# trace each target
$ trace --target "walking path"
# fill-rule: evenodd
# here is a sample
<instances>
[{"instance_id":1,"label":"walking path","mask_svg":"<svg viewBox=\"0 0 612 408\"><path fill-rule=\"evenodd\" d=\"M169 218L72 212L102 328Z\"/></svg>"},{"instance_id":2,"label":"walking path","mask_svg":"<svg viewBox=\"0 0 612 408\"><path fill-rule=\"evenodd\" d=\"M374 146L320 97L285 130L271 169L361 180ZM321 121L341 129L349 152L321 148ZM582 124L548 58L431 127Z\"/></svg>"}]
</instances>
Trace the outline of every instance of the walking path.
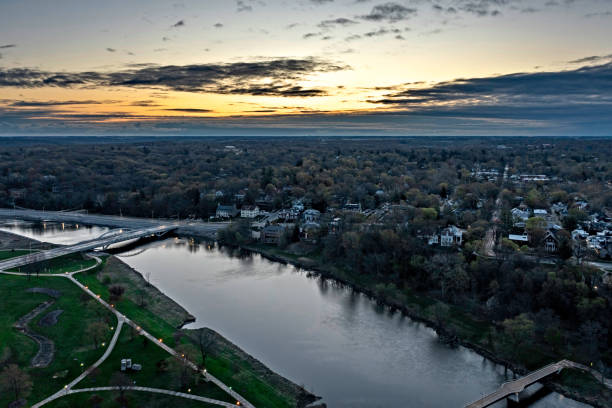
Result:
<instances>
[{"instance_id":1,"label":"walking path","mask_svg":"<svg viewBox=\"0 0 612 408\"><path fill-rule=\"evenodd\" d=\"M98 387L69 390L68 394L72 394L86 392L113 391L120 391L120 390L145 392L162 394L199 401L220 406L234 408L238 405L234 404L196 395L168 390L156 388L133 386L121 387L116 386L112 387Z\"/></svg>"},{"instance_id":2,"label":"walking path","mask_svg":"<svg viewBox=\"0 0 612 408\"><path fill-rule=\"evenodd\" d=\"M96 265L73 272L62 274L46 274L42 276L50 276L67 278L91 296L106 308L116 315L118 322L117 327L113 337L103 356L77 378L56 393L42 401L32 406L32 408L38 408L56 399L74 392L84 392L86 391L74 390L72 388L105 360L110 354L115 346L123 324L127 324L137 330L137 332L145 337L174 357L184 359L186 364L195 371L200 373L208 380L212 382L237 401L236 405L217 400L203 401L223 406L243 406L247 408L256 408L238 393L205 370L202 370L194 363L181 357L177 351L163 343L163 340L155 337L146 331L126 316L118 311L111 305L105 301L86 286L80 283L73 275L95 268L102 262L100 258L90 255L88 255L97 260ZM174 391L155 389L149 389L145 387L133 387L139 391L144 391L162 393L170 395L174 395ZM28 276L28 273L10 272L0 271L0 274L23 276ZM190 397L197 397L190 394L184 394Z\"/></svg>"},{"instance_id":3,"label":"walking path","mask_svg":"<svg viewBox=\"0 0 612 408\"><path fill-rule=\"evenodd\" d=\"M34 309L19 319L13 326L18 330L35 341L39 347L37 354L33 357L30 363L32 367L39 368L47 367L53 360L55 349L54 344L52 340L42 335L32 331L28 326L31 321L54 304L55 302L51 300L43 302Z\"/></svg>"}]
</instances>

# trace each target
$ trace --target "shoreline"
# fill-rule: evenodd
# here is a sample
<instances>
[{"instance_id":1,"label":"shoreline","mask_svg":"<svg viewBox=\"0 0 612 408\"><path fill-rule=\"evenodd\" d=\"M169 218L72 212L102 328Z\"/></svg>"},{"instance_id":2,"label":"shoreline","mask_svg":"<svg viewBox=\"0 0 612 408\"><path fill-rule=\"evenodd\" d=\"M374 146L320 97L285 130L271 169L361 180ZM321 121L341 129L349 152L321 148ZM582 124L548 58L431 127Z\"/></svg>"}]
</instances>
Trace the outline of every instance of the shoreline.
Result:
<instances>
[{"instance_id":1,"label":"shoreline","mask_svg":"<svg viewBox=\"0 0 612 408\"><path fill-rule=\"evenodd\" d=\"M379 296L372 290L363 286L340 277L315 262L306 262L276 254L270 253L260 248L247 245L232 246L257 254L270 261L293 266L308 272L314 273L326 279L330 279L342 284L366 296L370 299L400 312L409 318L434 330L442 340L450 333L444 326L438 324L432 320L416 313L405 305L394 302ZM454 335L452 344L461 346L471 350L494 363L502 366L520 376L527 375L530 371L498 356L484 347ZM608 408L612 406L605 401L593 400L565 387L557 381L551 378L540 381L553 391L573 400L590 405L596 408Z\"/></svg>"}]
</instances>

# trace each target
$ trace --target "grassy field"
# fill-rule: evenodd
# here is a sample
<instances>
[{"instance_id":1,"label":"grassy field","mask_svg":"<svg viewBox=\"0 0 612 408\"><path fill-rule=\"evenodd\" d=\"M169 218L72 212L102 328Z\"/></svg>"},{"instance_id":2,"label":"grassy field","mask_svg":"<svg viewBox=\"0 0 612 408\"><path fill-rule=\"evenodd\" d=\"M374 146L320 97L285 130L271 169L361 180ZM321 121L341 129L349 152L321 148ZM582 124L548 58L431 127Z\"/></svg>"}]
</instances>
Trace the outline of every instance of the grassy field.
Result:
<instances>
[{"instance_id":1,"label":"grassy field","mask_svg":"<svg viewBox=\"0 0 612 408\"><path fill-rule=\"evenodd\" d=\"M2 362L17 364L28 372L34 384L31 394L28 400L32 402L38 401L60 389L69 380L81 373L80 362L86 366L92 364L103 352L102 348L94 349L90 338L86 337L86 327L92 321L99 320L110 326L116 324L115 317L100 305L93 302L83 302L80 298L82 291L66 279L55 277L28 277L0 275L0 296L2 303L0 310L0 354ZM38 352L38 345L31 339L14 329L13 325L17 320L40 304L52 298L44 294L26 292L27 289L36 287L54 289L61 291L61 295L52 306L32 321L28 326L34 331L54 341L56 350L54 360L48 368L30 368L30 360ZM37 322L47 313L59 309L63 310L55 326L42 327ZM0 406L5 406L11 401L4 392L0 397ZM110 339L112 333L110 329L106 340ZM59 378L52 378L60 372Z\"/></svg>"},{"instance_id":2,"label":"grassy field","mask_svg":"<svg viewBox=\"0 0 612 408\"><path fill-rule=\"evenodd\" d=\"M77 271L95 265L96 263L95 259L84 257L81 253L71 254L45 261L35 263L18 268L12 269L9 271L36 274L58 274Z\"/></svg>"},{"instance_id":3,"label":"grassy field","mask_svg":"<svg viewBox=\"0 0 612 408\"><path fill-rule=\"evenodd\" d=\"M112 375L120 371L120 363L122 358L131 358L134 363L142 364L142 370L138 372L124 372L136 385L173 390L174 391L186 392L190 389L193 394L232 403L236 401L215 385L194 376L186 389L181 387L176 378L167 367L173 358L166 352L132 331L131 327L124 325L119 341L110 356L98 369L96 375L87 377L75 388L99 387L112 385L111 381ZM109 401L112 407L115 401Z\"/></svg>"}]
</instances>

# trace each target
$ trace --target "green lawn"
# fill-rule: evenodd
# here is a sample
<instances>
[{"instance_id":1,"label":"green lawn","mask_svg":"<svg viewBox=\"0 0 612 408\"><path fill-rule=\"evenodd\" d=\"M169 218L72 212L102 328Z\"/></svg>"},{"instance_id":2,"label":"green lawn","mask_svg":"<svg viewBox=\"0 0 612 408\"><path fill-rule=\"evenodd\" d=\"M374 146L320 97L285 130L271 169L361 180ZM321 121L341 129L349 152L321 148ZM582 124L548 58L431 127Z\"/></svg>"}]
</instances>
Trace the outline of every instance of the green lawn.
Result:
<instances>
[{"instance_id":1,"label":"green lawn","mask_svg":"<svg viewBox=\"0 0 612 408\"><path fill-rule=\"evenodd\" d=\"M86 258L80 253L67 255L49 260L11 269L12 272L20 272L25 273L29 272L34 275L37 274L54 274L78 271L84 268L90 267L96 265L96 260L91 258Z\"/></svg>"},{"instance_id":2,"label":"green lawn","mask_svg":"<svg viewBox=\"0 0 612 408\"><path fill-rule=\"evenodd\" d=\"M100 305L92 301L84 302L79 298L83 292L75 285L66 279L55 277L29 277L0 275L0 296L2 303L0 310L0 356L4 362L17 364L31 376L34 385L28 401L32 403L41 400L60 389L67 382L80 374L81 370L80 365L81 361L87 367L103 354L102 348L94 349L91 340L85 334L87 325L92 321L99 320L110 326L116 324L115 317ZM55 341L55 360L46 368L30 368L30 360L38 351L38 345L32 340L12 327L17 320L43 302L52 299L44 294L26 292L27 288L40 287L55 289L61 291L62 295L52 306L37 317L29 325L32 330ZM64 310L55 326L47 327L40 327L37 322L49 312L58 309ZM0 406L5 406L11 401L4 392L0 397ZM51 378L58 373L62 373L61 378ZM110 329L106 341L110 339L112 333Z\"/></svg>"}]
</instances>

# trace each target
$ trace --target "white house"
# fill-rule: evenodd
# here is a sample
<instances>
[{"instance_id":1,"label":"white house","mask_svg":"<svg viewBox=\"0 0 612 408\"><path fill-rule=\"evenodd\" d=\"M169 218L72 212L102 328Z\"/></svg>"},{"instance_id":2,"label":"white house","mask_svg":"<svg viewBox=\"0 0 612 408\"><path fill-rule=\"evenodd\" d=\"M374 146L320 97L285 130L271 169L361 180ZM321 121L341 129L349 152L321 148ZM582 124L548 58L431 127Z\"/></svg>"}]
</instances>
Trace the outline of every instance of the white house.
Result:
<instances>
[{"instance_id":1,"label":"white house","mask_svg":"<svg viewBox=\"0 0 612 408\"><path fill-rule=\"evenodd\" d=\"M241 218L255 218L259 215L260 211L258 206L246 205L241 208L241 212L240 214Z\"/></svg>"},{"instance_id":2,"label":"white house","mask_svg":"<svg viewBox=\"0 0 612 408\"><path fill-rule=\"evenodd\" d=\"M223 205L219 204L217 208L216 213L216 218L230 218L235 217L238 213L238 211L235 205Z\"/></svg>"},{"instance_id":3,"label":"white house","mask_svg":"<svg viewBox=\"0 0 612 408\"><path fill-rule=\"evenodd\" d=\"M585 231L581 229L576 229L571 233L572 237L572 240L585 239L589 238L589 234Z\"/></svg>"},{"instance_id":4,"label":"white house","mask_svg":"<svg viewBox=\"0 0 612 408\"><path fill-rule=\"evenodd\" d=\"M309 209L303 212L304 220L307 223L318 223L320 220L321 215L320 211L319 211L315 209Z\"/></svg>"},{"instance_id":5,"label":"white house","mask_svg":"<svg viewBox=\"0 0 612 408\"><path fill-rule=\"evenodd\" d=\"M522 209L517 207L512 209L511 212L513 219L518 220L525 221L530 218L530 213L529 209Z\"/></svg>"},{"instance_id":6,"label":"white house","mask_svg":"<svg viewBox=\"0 0 612 408\"><path fill-rule=\"evenodd\" d=\"M440 245L446 247L455 245L459 246L462 245L462 240L463 230L455 226L450 226L444 229L443 229L440 235Z\"/></svg>"},{"instance_id":7,"label":"white house","mask_svg":"<svg viewBox=\"0 0 612 408\"><path fill-rule=\"evenodd\" d=\"M545 217L549 214L548 213L545 209L536 209L532 212L534 212L534 216L539 217Z\"/></svg>"}]
</instances>

